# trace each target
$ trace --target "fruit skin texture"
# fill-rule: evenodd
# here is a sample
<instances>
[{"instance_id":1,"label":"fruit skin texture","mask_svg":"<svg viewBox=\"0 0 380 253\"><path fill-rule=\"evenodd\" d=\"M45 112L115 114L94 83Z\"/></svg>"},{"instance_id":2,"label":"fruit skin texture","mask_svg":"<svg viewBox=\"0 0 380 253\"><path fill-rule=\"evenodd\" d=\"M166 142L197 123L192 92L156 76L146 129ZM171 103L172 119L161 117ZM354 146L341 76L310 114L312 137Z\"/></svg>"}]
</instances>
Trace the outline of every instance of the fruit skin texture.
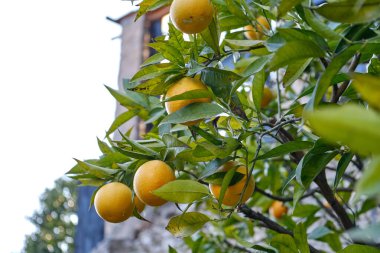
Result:
<instances>
[{"instance_id":1,"label":"fruit skin texture","mask_svg":"<svg viewBox=\"0 0 380 253\"><path fill-rule=\"evenodd\" d=\"M266 18L262 16L259 16L256 21L258 22L255 29L252 25L248 25L244 27L245 33L244 31L244 35L249 39L254 40L260 40L264 37L263 29L264 26L268 31L270 29L270 25Z\"/></svg>"},{"instance_id":2,"label":"fruit skin texture","mask_svg":"<svg viewBox=\"0 0 380 253\"><path fill-rule=\"evenodd\" d=\"M94 204L96 211L101 218L108 222L117 223L122 222L129 218L132 214L134 205L132 203L132 192L129 187L124 184L117 182L111 182L101 187L97 192L94 199Z\"/></svg>"},{"instance_id":3,"label":"fruit skin texture","mask_svg":"<svg viewBox=\"0 0 380 253\"><path fill-rule=\"evenodd\" d=\"M170 10L170 17L173 23L177 29L184 33L190 34L199 33L206 29L212 20L213 16L213 8L212 4L210 0L174 0L171 5Z\"/></svg>"},{"instance_id":4,"label":"fruit skin texture","mask_svg":"<svg viewBox=\"0 0 380 253\"><path fill-rule=\"evenodd\" d=\"M264 87L263 92L263 94L261 104L261 108L265 108L264 107L268 106L269 103L273 100L274 96L272 92L268 87Z\"/></svg>"},{"instance_id":5,"label":"fruit skin texture","mask_svg":"<svg viewBox=\"0 0 380 253\"><path fill-rule=\"evenodd\" d=\"M245 175L240 181L235 184L228 187L223 198L222 203L227 206L235 206L238 202L242 193L245 184L247 180L246 171L246 167L241 165L240 166L235 162L230 161L218 168L218 172L224 172L236 168L236 171ZM245 203L252 195L254 191L255 185L254 179L252 175L247 186L246 190L243 195L241 203ZM219 199L221 189L221 185L211 184L210 183L209 188L212 194L215 198Z\"/></svg>"},{"instance_id":6,"label":"fruit skin texture","mask_svg":"<svg viewBox=\"0 0 380 253\"><path fill-rule=\"evenodd\" d=\"M166 94L166 99L189 91L196 90L207 90L207 86L200 81L200 80L188 77L184 77L176 83L169 88ZM170 114L190 104L195 103L202 103L211 102L211 98L198 98L196 99L179 100L173 101L165 102L166 111ZM188 122L181 123L188 126L195 125L202 120L196 120Z\"/></svg>"},{"instance_id":7,"label":"fruit skin texture","mask_svg":"<svg viewBox=\"0 0 380 253\"><path fill-rule=\"evenodd\" d=\"M274 201L271 206L269 210L270 214L277 219L280 219L283 215L287 213L288 209L283 203L284 202L278 201Z\"/></svg>"},{"instance_id":8,"label":"fruit skin texture","mask_svg":"<svg viewBox=\"0 0 380 253\"><path fill-rule=\"evenodd\" d=\"M175 175L171 168L165 163L161 161L157 160L153 160L145 163L139 167L134 177L133 183L135 192L137 196L141 201L147 205L154 206L160 206L166 203L167 201L162 199L157 196L153 194L153 191L159 188L169 182L175 180Z\"/></svg>"}]
</instances>

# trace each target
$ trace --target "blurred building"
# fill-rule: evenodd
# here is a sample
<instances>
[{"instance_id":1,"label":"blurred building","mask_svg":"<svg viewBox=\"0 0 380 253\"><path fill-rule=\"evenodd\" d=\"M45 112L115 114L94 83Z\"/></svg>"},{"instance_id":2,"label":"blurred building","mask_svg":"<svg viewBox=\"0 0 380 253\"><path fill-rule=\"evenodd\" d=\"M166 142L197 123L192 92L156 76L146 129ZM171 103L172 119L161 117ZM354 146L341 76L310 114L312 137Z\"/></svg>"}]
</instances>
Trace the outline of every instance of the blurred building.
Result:
<instances>
[{"instance_id":1,"label":"blurred building","mask_svg":"<svg viewBox=\"0 0 380 253\"><path fill-rule=\"evenodd\" d=\"M88 212L88 205L93 189L79 190L79 197L82 202L78 206L79 223L76 233L76 253L157 253L168 252L168 245L174 246L177 248L181 241L174 238L165 228L170 217L172 217L176 211L175 205L167 204L158 209L150 207L146 207L142 215L151 222L151 223L132 218L120 224L114 224L102 221L96 214L93 208ZM168 15L168 8L163 8L150 12L134 22L136 14L135 12L130 13L118 19L107 18L116 24L121 26L122 30L119 38L121 41L121 50L120 65L118 79L118 87L122 90L123 83L123 79L132 77L139 69L142 62L155 52L152 49L146 46L155 37L162 35L163 31L167 25ZM132 137L136 139L145 131L146 125L137 118L134 118L125 124L120 130L124 132L133 127ZM117 104L116 112L116 116L124 112L125 108ZM114 139L120 139L119 135L115 134Z\"/></svg>"}]
</instances>

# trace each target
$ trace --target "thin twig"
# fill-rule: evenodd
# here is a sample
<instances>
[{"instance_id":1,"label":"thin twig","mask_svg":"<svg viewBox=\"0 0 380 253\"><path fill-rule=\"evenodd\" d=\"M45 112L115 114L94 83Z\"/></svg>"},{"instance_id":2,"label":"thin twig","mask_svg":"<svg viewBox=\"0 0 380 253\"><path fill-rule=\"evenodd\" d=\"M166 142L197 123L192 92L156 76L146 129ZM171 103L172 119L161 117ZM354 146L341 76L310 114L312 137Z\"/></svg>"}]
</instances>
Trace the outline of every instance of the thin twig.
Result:
<instances>
[{"instance_id":1,"label":"thin twig","mask_svg":"<svg viewBox=\"0 0 380 253\"><path fill-rule=\"evenodd\" d=\"M336 103L340 100L339 99L344 92L347 88L350 83L350 80L346 80L348 81L343 82L341 86L338 89L335 95L336 96L333 96L331 101L332 103ZM354 72L357 67L360 61L361 54L356 54L354 57L353 61L352 61L350 66L348 72Z\"/></svg>"}]
</instances>

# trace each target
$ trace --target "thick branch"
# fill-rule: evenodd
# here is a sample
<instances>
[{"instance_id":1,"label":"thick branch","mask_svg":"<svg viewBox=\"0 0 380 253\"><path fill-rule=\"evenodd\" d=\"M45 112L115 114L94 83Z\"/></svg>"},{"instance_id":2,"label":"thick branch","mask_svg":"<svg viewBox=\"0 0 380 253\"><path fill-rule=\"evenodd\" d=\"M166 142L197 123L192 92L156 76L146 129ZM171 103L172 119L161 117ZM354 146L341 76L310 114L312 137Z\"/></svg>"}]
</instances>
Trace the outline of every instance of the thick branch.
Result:
<instances>
[{"instance_id":1,"label":"thick branch","mask_svg":"<svg viewBox=\"0 0 380 253\"><path fill-rule=\"evenodd\" d=\"M315 182L319 187L322 194L330 205L331 205L331 207L334 211L339 217L342 223L342 224L346 230L353 228L355 225L351 220L343 207L335 197L333 192L328 184L326 177L325 171L324 170L315 178Z\"/></svg>"},{"instance_id":2,"label":"thick branch","mask_svg":"<svg viewBox=\"0 0 380 253\"><path fill-rule=\"evenodd\" d=\"M292 232L286 229L277 223L268 218L260 213L255 211L251 209L247 206L245 205L241 205L238 210L242 213L248 218L254 220L260 221L269 229L277 232L283 234L287 234L293 237L294 236ZM321 252L313 247L313 246L309 245L310 251L312 253L318 253Z\"/></svg>"}]
</instances>

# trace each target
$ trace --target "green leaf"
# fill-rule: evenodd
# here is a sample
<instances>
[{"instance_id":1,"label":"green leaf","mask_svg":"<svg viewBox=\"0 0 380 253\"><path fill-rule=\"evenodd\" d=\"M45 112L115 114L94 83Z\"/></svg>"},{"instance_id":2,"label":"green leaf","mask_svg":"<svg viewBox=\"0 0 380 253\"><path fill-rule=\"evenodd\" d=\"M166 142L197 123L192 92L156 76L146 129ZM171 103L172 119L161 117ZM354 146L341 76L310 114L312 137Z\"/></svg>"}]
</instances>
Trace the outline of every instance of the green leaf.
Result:
<instances>
[{"instance_id":1,"label":"green leaf","mask_svg":"<svg viewBox=\"0 0 380 253\"><path fill-rule=\"evenodd\" d=\"M352 159L354 154L352 153L346 153L344 154L343 154L338 164L337 169L337 170L334 182L334 188L335 190L338 186L342 177L344 174L348 166Z\"/></svg>"},{"instance_id":2,"label":"green leaf","mask_svg":"<svg viewBox=\"0 0 380 253\"><path fill-rule=\"evenodd\" d=\"M297 60L307 59L313 57L322 57L325 55L325 51L323 50L317 45L313 42L309 41L289 41L276 52L270 64L270 68L272 71L290 64Z\"/></svg>"},{"instance_id":3,"label":"green leaf","mask_svg":"<svg viewBox=\"0 0 380 253\"><path fill-rule=\"evenodd\" d=\"M301 222L299 223L298 223L294 229L294 239L297 246L300 251L300 252L305 253L310 253L310 252L307 239L306 229L305 225Z\"/></svg>"},{"instance_id":4,"label":"green leaf","mask_svg":"<svg viewBox=\"0 0 380 253\"><path fill-rule=\"evenodd\" d=\"M316 227L309 235L309 239L313 239L315 240L330 234L335 233L326 227L324 226L318 226L320 227Z\"/></svg>"},{"instance_id":5,"label":"green leaf","mask_svg":"<svg viewBox=\"0 0 380 253\"><path fill-rule=\"evenodd\" d=\"M176 237L185 237L189 236L193 234L203 227L206 223L210 221L209 217L201 213L197 212L189 212L178 216L172 217L169 222L166 228L166 230L167 230Z\"/></svg>"},{"instance_id":6,"label":"green leaf","mask_svg":"<svg viewBox=\"0 0 380 253\"><path fill-rule=\"evenodd\" d=\"M232 169L230 169L225 175L223 178L221 186L220 194L218 200L220 206L221 206L224 198L225 192L226 194L227 189L230 185L235 173L236 173L236 170Z\"/></svg>"},{"instance_id":7,"label":"green leaf","mask_svg":"<svg viewBox=\"0 0 380 253\"><path fill-rule=\"evenodd\" d=\"M185 143L174 137L173 135L169 134L165 134L162 136L162 140L168 148L173 147L187 147L189 146Z\"/></svg>"},{"instance_id":8,"label":"green leaf","mask_svg":"<svg viewBox=\"0 0 380 253\"><path fill-rule=\"evenodd\" d=\"M201 73L201 79L203 83L204 83L211 88L213 92L216 96L221 98L226 102L228 102L231 89L232 89L232 84L233 82L241 79L241 76L240 76L235 73L231 71L224 70L208 67L210 68L203 69Z\"/></svg>"},{"instance_id":9,"label":"green leaf","mask_svg":"<svg viewBox=\"0 0 380 253\"><path fill-rule=\"evenodd\" d=\"M227 172L217 172L213 174L202 179L205 182L210 183L208 184L222 185L223 181L224 178ZM237 172L235 172L228 186L234 185L242 179L244 178L244 174Z\"/></svg>"},{"instance_id":10,"label":"green leaf","mask_svg":"<svg viewBox=\"0 0 380 253\"><path fill-rule=\"evenodd\" d=\"M335 56L326 69L323 73L316 86L313 93L312 98L307 105L307 109L314 108L322 99L324 95L331 83L334 77L339 71L355 54L360 49L360 45L353 45L346 49L341 53Z\"/></svg>"},{"instance_id":11,"label":"green leaf","mask_svg":"<svg viewBox=\"0 0 380 253\"><path fill-rule=\"evenodd\" d=\"M324 38L332 40L336 40L340 39L340 36L336 33L327 25L315 16L311 10L307 8L304 8L303 10L304 12L306 21L313 30Z\"/></svg>"},{"instance_id":12,"label":"green leaf","mask_svg":"<svg viewBox=\"0 0 380 253\"><path fill-rule=\"evenodd\" d=\"M368 73L376 76L380 76L380 59L376 58L372 58L368 67Z\"/></svg>"},{"instance_id":13,"label":"green leaf","mask_svg":"<svg viewBox=\"0 0 380 253\"><path fill-rule=\"evenodd\" d=\"M99 148L103 154L109 154L113 153L112 149L107 145L108 144L102 141L98 138L97 139L97 140Z\"/></svg>"},{"instance_id":14,"label":"green leaf","mask_svg":"<svg viewBox=\"0 0 380 253\"><path fill-rule=\"evenodd\" d=\"M298 182L306 188L309 187L309 186L314 179L327 165L338 153L339 152L331 152L326 154L318 155L313 155L304 160L301 164L301 167L297 167L297 171L296 176Z\"/></svg>"},{"instance_id":15,"label":"green leaf","mask_svg":"<svg viewBox=\"0 0 380 253\"><path fill-rule=\"evenodd\" d=\"M252 95L255 107L258 113L259 112L261 111L261 105L263 93L263 91L266 79L266 74L264 69L260 70L262 71L257 72L254 76L252 83L252 89L251 87L252 93Z\"/></svg>"},{"instance_id":16,"label":"green leaf","mask_svg":"<svg viewBox=\"0 0 380 253\"><path fill-rule=\"evenodd\" d=\"M176 249L175 249L169 245L169 253L178 253Z\"/></svg>"},{"instance_id":17,"label":"green leaf","mask_svg":"<svg viewBox=\"0 0 380 253\"><path fill-rule=\"evenodd\" d=\"M137 82L137 85L132 86L128 87L129 90L134 91L152 96L156 96L164 94L167 89L168 88L174 83L182 78L186 71L185 69L178 69L171 72L171 71L160 74L152 79L145 81L141 83Z\"/></svg>"},{"instance_id":18,"label":"green leaf","mask_svg":"<svg viewBox=\"0 0 380 253\"><path fill-rule=\"evenodd\" d=\"M337 252L338 253L372 253L379 253L380 251L379 249L373 247L361 245L350 245L344 249Z\"/></svg>"},{"instance_id":19,"label":"green leaf","mask_svg":"<svg viewBox=\"0 0 380 253\"><path fill-rule=\"evenodd\" d=\"M257 47L262 47L263 45L263 41L257 40L243 40L229 39L225 39L225 42L232 48L251 48L253 49Z\"/></svg>"},{"instance_id":20,"label":"green leaf","mask_svg":"<svg viewBox=\"0 0 380 253\"><path fill-rule=\"evenodd\" d=\"M353 74L353 84L355 88L360 94L363 99L368 102L368 104L377 109L380 110L380 77L374 76L367 74L363 74L355 73L357 74Z\"/></svg>"},{"instance_id":21,"label":"green leaf","mask_svg":"<svg viewBox=\"0 0 380 253\"><path fill-rule=\"evenodd\" d=\"M148 155L143 153L135 152L127 150L122 149L118 147L114 147L114 149L122 154L123 154L129 157L137 159L142 159L151 160L155 159L155 157L151 155Z\"/></svg>"},{"instance_id":22,"label":"green leaf","mask_svg":"<svg viewBox=\"0 0 380 253\"><path fill-rule=\"evenodd\" d=\"M81 168L82 168L88 173L98 178L103 179L109 178L112 175L118 172L118 170L111 169L107 168L105 168L95 165L85 162L79 161L81 160L74 159L78 164Z\"/></svg>"},{"instance_id":23,"label":"green leaf","mask_svg":"<svg viewBox=\"0 0 380 253\"><path fill-rule=\"evenodd\" d=\"M209 195L209 190L204 185L193 180L175 180L164 185L156 190L153 191L153 194L161 198L172 202L179 203L191 203L195 201L200 200L205 197Z\"/></svg>"},{"instance_id":24,"label":"green leaf","mask_svg":"<svg viewBox=\"0 0 380 253\"><path fill-rule=\"evenodd\" d=\"M223 143L223 141L219 138L198 127L196 126L191 126L190 129L196 133L197 133L208 141L215 145L222 145Z\"/></svg>"},{"instance_id":25,"label":"green leaf","mask_svg":"<svg viewBox=\"0 0 380 253\"><path fill-rule=\"evenodd\" d=\"M256 245L252 246L253 249L260 250L256 252L259 253L264 253L262 252L269 253L280 253L277 249L267 245L263 246L265 245Z\"/></svg>"},{"instance_id":26,"label":"green leaf","mask_svg":"<svg viewBox=\"0 0 380 253\"><path fill-rule=\"evenodd\" d=\"M219 114L224 112L224 110L219 106L215 104L211 103L193 103L169 115L163 119L160 123L161 126L161 124L170 123L182 123L196 120L200 119L209 118L213 117Z\"/></svg>"},{"instance_id":27,"label":"green leaf","mask_svg":"<svg viewBox=\"0 0 380 253\"><path fill-rule=\"evenodd\" d=\"M107 86L106 87L113 97L123 106L130 109L144 109L149 107L149 104L148 99L145 95L141 94L131 91L127 91L124 93L120 92Z\"/></svg>"},{"instance_id":28,"label":"green leaf","mask_svg":"<svg viewBox=\"0 0 380 253\"><path fill-rule=\"evenodd\" d=\"M335 147L327 144L325 142L323 139L319 139L314 145L314 146L301 160L297 166L296 171L296 176L297 182L303 186L306 190L314 179L326 166L338 153L337 151L330 151L335 149Z\"/></svg>"},{"instance_id":29,"label":"green leaf","mask_svg":"<svg viewBox=\"0 0 380 253\"><path fill-rule=\"evenodd\" d=\"M218 29L218 24L217 26L218 19L214 18L213 18L211 22L207 28L200 33L201 36L206 43L213 49L215 53L219 55L220 53L219 43L220 33Z\"/></svg>"},{"instance_id":30,"label":"green leaf","mask_svg":"<svg viewBox=\"0 0 380 253\"><path fill-rule=\"evenodd\" d=\"M332 142L338 141L345 145L349 146L353 150L361 154L380 153L380 133L379 129L380 123L380 116L375 112L357 105L348 104L340 107L328 107L312 112L305 114L306 118L310 123L313 129L321 136Z\"/></svg>"},{"instance_id":31,"label":"green leaf","mask_svg":"<svg viewBox=\"0 0 380 253\"><path fill-rule=\"evenodd\" d=\"M116 119L115 119L106 133L106 136L108 136L111 134L121 126L139 113L138 112L137 110L129 110L125 112L124 112L116 117Z\"/></svg>"},{"instance_id":32,"label":"green leaf","mask_svg":"<svg viewBox=\"0 0 380 253\"><path fill-rule=\"evenodd\" d=\"M178 49L182 51L186 49L190 48L191 43L185 41L183 37L183 33L176 29L174 25L172 23L168 23L169 27L169 40L170 44L174 46Z\"/></svg>"},{"instance_id":33,"label":"green leaf","mask_svg":"<svg viewBox=\"0 0 380 253\"><path fill-rule=\"evenodd\" d=\"M120 132L119 132L122 139L130 145L132 149L133 150L131 151L136 150L143 153L157 158L158 154L157 152L141 144L137 141L133 140L127 136Z\"/></svg>"},{"instance_id":34,"label":"green leaf","mask_svg":"<svg viewBox=\"0 0 380 253\"><path fill-rule=\"evenodd\" d=\"M163 102L175 101L180 100L194 99L203 98L210 98L212 97L212 93L208 90L202 89L195 89L197 90L193 90L187 91L178 95L173 96L162 101Z\"/></svg>"},{"instance_id":35,"label":"green leaf","mask_svg":"<svg viewBox=\"0 0 380 253\"><path fill-rule=\"evenodd\" d=\"M295 6L301 3L303 1L301 0L281 0L280 4L278 8L278 17L282 17L283 16Z\"/></svg>"},{"instance_id":36,"label":"green leaf","mask_svg":"<svg viewBox=\"0 0 380 253\"><path fill-rule=\"evenodd\" d=\"M186 65L185 64L184 58L182 53L176 47L172 46L166 42L156 42L148 44L148 46L156 50L160 53L168 60L173 63L176 63L182 66Z\"/></svg>"},{"instance_id":37,"label":"green leaf","mask_svg":"<svg viewBox=\"0 0 380 253\"><path fill-rule=\"evenodd\" d=\"M380 17L380 0L366 0L358 1L346 0L344 1L334 2L325 4L316 9L317 13L332 21L336 22L347 23L351 24L354 23L363 23L372 21Z\"/></svg>"},{"instance_id":38,"label":"green leaf","mask_svg":"<svg viewBox=\"0 0 380 253\"><path fill-rule=\"evenodd\" d=\"M380 192L380 156L375 156L377 157L374 157L370 164L365 170L363 174L357 183L355 188L356 188L357 200L361 195L365 195L368 197L378 197Z\"/></svg>"},{"instance_id":39,"label":"green leaf","mask_svg":"<svg viewBox=\"0 0 380 253\"><path fill-rule=\"evenodd\" d=\"M268 55L260 57L247 66L243 73L243 76L247 77L252 75L262 70L272 57L271 55Z\"/></svg>"},{"instance_id":40,"label":"green leaf","mask_svg":"<svg viewBox=\"0 0 380 253\"><path fill-rule=\"evenodd\" d=\"M131 82L134 83L141 81L148 80L159 76L163 74L166 74L171 73L171 74L180 72L181 70L178 66L174 65L171 63L158 63L160 64L149 65L143 68L142 68L132 77Z\"/></svg>"},{"instance_id":41,"label":"green leaf","mask_svg":"<svg viewBox=\"0 0 380 253\"><path fill-rule=\"evenodd\" d=\"M136 21L143 15L149 11L151 11L159 8L163 6L167 5L171 3L171 0L143 0L139 5L140 7L137 13L134 21Z\"/></svg>"},{"instance_id":42,"label":"green leaf","mask_svg":"<svg viewBox=\"0 0 380 253\"><path fill-rule=\"evenodd\" d=\"M287 234L279 234L275 236L272 239L270 245L279 250L279 252L294 253L298 253L298 250L295 243L294 238Z\"/></svg>"},{"instance_id":43,"label":"green leaf","mask_svg":"<svg viewBox=\"0 0 380 253\"><path fill-rule=\"evenodd\" d=\"M314 144L313 142L305 141L291 141L293 142L288 142L274 148L262 155L260 155L257 159L259 160L271 158L285 155L290 153L307 149L312 148Z\"/></svg>"},{"instance_id":44,"label":"green leaf","mask_svg":"<svg viewBox=\"0 0 380 253\"><path fill-rule=\"evenodd\" d=\"M197 148L202 147L203 149L204 150L210 154L214 155L218 158L223 159L231 155L231 153L240 148L241 145L240 142L235 139L231 137L223 139L223 144L221 145L215 145L211 143L207 142L203 142L198 145L197 146L196 150L195 151L197 150ZM197 152L194 152L194 156L197 156Z\"/></svg>"},{"instance_id":45,"label":"green leaf","mask_svg":"<svg viewBox=\"0 0 380 253\"><path fill-rule=\"evenodd\" d=\"M312 60L312 58L309 58L305 60L299 60L292 63L288 65L287 69L282 81L284 87L290 86L292 84L303 74L305 70L309 65Z\"/></svg>"},{"instance_id":46,"label":"green leaf","mask_svg":"<svg viewBox=\"0 0 380 253\"><path fill-rule=\"evenodd\" d=\"M370 243L379 243L379 236L378 236L380 232L380 223L374 223L376 224L372 224L364 228L359 228L351 229L348 233L353 240ZM360 253L362 252L361 250Z\"/></svg>"}]
</instances>

